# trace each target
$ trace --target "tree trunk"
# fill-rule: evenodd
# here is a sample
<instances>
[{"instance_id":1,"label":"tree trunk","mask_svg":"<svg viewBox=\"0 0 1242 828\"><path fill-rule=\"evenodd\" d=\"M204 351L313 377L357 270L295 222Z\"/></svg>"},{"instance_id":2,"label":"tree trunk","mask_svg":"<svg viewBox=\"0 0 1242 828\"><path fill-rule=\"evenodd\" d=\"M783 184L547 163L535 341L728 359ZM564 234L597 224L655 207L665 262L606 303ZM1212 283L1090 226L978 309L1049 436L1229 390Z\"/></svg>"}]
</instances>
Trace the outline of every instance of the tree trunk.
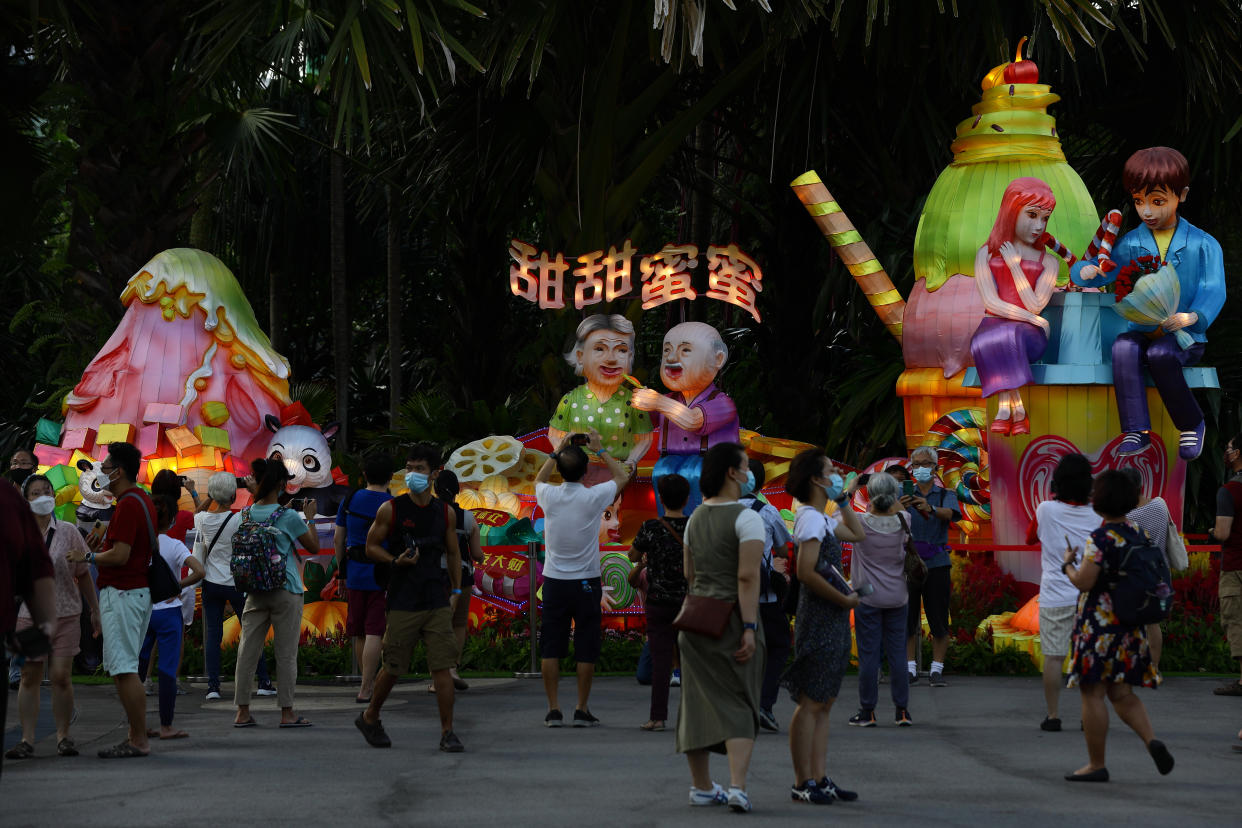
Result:
<instances>
[{"instance_id":1,"label":"tree trunk","mask_svg":"<svg viewBox=\"0 0 1242 828\"><path fill-rule=\"evenodd\" d=\"M385 190L387 213L387 276L389 364L390 404L390 427L395 428L402 400L402 367L404 351L402 341L401 321L403 309L401 290L401 252L400 241L402 220L398 216L399 203L393 188L390 184Z\"/></svg>"},{"instance_id":2,"label":"tree trunk","mask_svg":"<svg viewBox=\"0 0 1242 828\"><path fill-rule=\"evenodd\" d=\"M336 443L343 451L349 447L348 411L350 367L350 321L347 301L348 295L345 240L345 187L343 177L343 157L337 148L330 154L330 252L333 358L336 398L335 405L336 417L340 424Z\"/></svg>"}]
</instances>

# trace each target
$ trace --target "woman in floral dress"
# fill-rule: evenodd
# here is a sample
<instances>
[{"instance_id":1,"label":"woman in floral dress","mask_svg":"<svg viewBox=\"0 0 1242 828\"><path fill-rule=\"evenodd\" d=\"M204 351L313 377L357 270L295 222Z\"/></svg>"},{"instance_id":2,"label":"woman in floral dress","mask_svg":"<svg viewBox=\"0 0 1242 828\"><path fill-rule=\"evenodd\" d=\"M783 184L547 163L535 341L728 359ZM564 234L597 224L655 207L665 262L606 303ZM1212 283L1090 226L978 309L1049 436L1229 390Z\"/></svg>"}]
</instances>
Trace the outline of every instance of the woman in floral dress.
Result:
<instances>
[{"instance_id":1,"label":"woman in floral dress","mask_svg":"<svg viewBox=\"0 0 1242 828\"><path fill-rule=\"evenodd\" d=\"M1152 665L1144 625L1126 626L1116 617L1109 588L1110 574L1117 572L1129 546L1148 543L1144 532L1125 517L1138 503L1139 491L1121 471L1111 470L1099 474L1092 488L1092 505L1104 524L1090 534L1081 563L1075 566L1073 550L1068 548L1062 570L1082 592L1073 638L1072 663L1068 686L1079 686L1082 697L1082 720L1088 755L1087 765L1064 776L1068 781L1105 782L1110 778L1105 763L1108 720L1106 696L1121 719L1142 739L1161 774L1170 773L1175 761L1165 745L1156 738L1144 704L1133 691L1133 686L1157 687L1162 678Z\"/></svg>"}]
</instances>

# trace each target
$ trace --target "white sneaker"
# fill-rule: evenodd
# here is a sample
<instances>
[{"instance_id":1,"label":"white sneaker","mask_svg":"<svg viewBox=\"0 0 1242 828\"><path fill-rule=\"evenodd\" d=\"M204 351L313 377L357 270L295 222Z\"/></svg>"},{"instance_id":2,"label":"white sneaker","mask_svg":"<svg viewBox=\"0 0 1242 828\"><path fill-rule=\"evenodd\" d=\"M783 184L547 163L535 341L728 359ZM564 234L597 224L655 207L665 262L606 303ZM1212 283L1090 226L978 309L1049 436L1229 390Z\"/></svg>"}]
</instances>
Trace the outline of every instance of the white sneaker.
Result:
<instances>
[{"instance_id":1,"label":"white sneaker","mask_svg":"<svg viewBox=\"0 0 1242 828\"><path fill-rule=\"evenodd\" d=\"M671 687L681 687L681 675L679 669L674 669L671 675L669 685Z\"/></svg>"},{"instance_id":2,"label":"white sneaker","mask_svg":"<svg viewBox=\"0 0 1242 828\"><path fill-rule=\"evenodd\" d=\"M221 700L222 696L218 690L212 690L207 693L205 697L207 701L212 701Z\"/></svg>"},{"instance_id":3,"label":"white sneaker","mask_svg":"<svg viewBox=\"0 0 1242 828\"><path fill-rule=\"evenodd\" d=\"M728 791L727 802L730 809L737 813L747 813L752 810L752 806L746 791L740 788L734 787L730 787Z\"/></svg>"},{"instance_id":4,"label":"white sneaker","mask_svg":"<svg viewBox=\"0 0 1242 828\"><path fill-rule=\"evenodd\" d=\"M256 691L256 695L263 697L267 697L276 696L278 691L270 684L266 686L260 686Z\"/></svg>"},{"instance_id":5,"label":"white sneaker","mask_svg":"<svg viewBox=\"0 0 1242 828\"><path fill-rule=\"evenodd\" d=\"M701 806L722 805L726 803L729 798L724 788L717 783L713 783L712 789L708 790L701 790L691 786L689 794L689 804L692 806Z\"/></svg>"}]
</instances>

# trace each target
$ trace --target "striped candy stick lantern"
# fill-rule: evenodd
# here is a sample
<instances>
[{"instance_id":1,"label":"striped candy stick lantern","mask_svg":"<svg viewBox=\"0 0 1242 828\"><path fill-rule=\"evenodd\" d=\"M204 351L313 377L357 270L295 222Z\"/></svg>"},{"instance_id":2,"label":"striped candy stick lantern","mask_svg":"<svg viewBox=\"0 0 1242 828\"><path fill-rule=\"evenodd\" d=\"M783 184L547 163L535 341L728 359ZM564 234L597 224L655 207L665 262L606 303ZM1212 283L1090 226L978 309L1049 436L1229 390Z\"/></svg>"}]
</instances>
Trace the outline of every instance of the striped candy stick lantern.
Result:
<instances>
[{"instance_id":1,"label":"striped candy stick lantern","mask_svg":"<svg viewBox=\"0 0 1242 828\"><path fill-rule=\"evenodd\" d=\"M790 186L862 290L868 301L890 333L900 342L906 303L874 254L816 173L812 169L792 181Z\"/></svg>"}]
</instances>

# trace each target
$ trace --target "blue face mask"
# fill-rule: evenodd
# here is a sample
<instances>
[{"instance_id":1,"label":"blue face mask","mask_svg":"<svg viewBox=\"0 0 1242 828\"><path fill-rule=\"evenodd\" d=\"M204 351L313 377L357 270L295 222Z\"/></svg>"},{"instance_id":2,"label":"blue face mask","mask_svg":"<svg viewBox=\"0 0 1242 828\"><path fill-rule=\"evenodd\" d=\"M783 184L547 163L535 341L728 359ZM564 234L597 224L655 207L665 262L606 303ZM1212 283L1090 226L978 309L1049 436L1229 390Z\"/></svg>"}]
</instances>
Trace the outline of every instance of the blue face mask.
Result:
<instances>
[{"instance_id":1,"label":"blue face mask","mask_svg":"<svg viewBox=\"0 0 1242 828\"><path fill-rule=\"evenodd\" d=\"M425 491L429 485L429 476L425 474L417 472L407 472L404 479L408 489L415 494L419 494Z\"/></svg>"},{"instance_id":2,"label":"blue face mask","mask_svg":"<svg viewBox=\"0 0 1242 828\"><path fill-rule=\"evenodd\" d=\"M753 472L748 469L746 481L740 484L739 497L746 497L754 492L755 484L755 477Z\"/></svg>"},{"instance_id":3,"label":"blue face mask","mask_svg":"<svg viewBox=\"0 0 1242 828\"><path fill-rule=\"evenodd\" d=\"M829 476L829 485L818 484L824 491L827 497L831 501L836 501L841 497L844 491L844 482L840 475L834 473Z\"/></svg>"},{"instance_id":4,"label":"blue face mask","mask_svg":"<svg viewBox=\"0 0 1242 828\"><path fill-rule=\"evenodd\" d=\"M932 480L933 470L928 467L921 466L913 468L912 475L915 481L921 483L925 483Z\"/></svg>"}]
</instances>

